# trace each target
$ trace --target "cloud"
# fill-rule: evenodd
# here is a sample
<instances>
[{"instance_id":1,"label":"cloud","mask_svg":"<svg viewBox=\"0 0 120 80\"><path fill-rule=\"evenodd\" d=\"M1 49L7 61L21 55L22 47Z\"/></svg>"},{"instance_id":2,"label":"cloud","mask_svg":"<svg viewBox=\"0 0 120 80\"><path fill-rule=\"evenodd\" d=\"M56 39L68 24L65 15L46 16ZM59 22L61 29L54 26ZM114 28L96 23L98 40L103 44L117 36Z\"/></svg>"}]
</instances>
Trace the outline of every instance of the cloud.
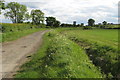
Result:
<instances>
[{"instance_id":1,"label":"cloud","mask_svg":"<svg viewBox=\"0 0 120 80\"><path fill-rule=\"evenodd\" d=\"M16 2L16 1L21 3L22 4L26 5L28 8L29 12L33 9L38 9L42 10L45 14L45 16L53 16L57 18L59 20L64 23L71 23L75 20L79 23L87 23L87 20L90 18L94 18L96 20L96 24L97 23L101 22L105 20L109 22L113 22L116 23L118 22L117 17L118 19L118 1L120 0L6 0L6 2L12 2L10 1Z\"/></svg>"}]
</instances>

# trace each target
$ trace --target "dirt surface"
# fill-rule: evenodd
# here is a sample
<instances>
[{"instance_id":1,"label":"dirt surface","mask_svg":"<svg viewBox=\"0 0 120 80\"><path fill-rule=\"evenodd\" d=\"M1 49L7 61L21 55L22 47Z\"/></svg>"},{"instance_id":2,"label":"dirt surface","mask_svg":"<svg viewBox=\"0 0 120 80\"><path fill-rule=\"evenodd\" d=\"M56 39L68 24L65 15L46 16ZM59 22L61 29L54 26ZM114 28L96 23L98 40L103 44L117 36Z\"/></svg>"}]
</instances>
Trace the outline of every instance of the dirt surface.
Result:
<instances>
[{"instance_id":1,"label":"dirt surface","mask_svg":"<svg viewBox=\"0 0 120 80\"><path fill-rule=\"evenodd\" d=\"M35 52L39 47L42 43L42 35L47 32L49 31L47 29L46 31L42 31L38 32L32 34L21 38L15 41L3 43L2 46L2 77L5 78L9 78L13 77L10 75L14 74L19 67L25 60L27 56L31 55L31 53L35 53Z\"/></svg>"}]
</instances>

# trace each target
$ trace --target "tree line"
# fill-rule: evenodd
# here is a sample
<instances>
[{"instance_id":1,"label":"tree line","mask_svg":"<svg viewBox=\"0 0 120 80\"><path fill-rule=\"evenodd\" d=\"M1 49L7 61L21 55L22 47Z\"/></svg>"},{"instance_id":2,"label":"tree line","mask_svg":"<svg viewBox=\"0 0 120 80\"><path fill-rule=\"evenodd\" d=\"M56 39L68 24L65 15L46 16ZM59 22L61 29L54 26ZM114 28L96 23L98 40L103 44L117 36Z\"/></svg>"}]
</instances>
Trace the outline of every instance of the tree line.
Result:
<instances>
[{"instance_id":1,"label":"tree line","mask_svg":"<svg viewBox=\"0 0 120 80\"><path fill-rule=\"evenodd\" d=\"M26 6L18 3L16 2L11 2L6 5L5 4L3 0L1 0L0 3L0 14L3 12L1 11L6 9L5 14L4 12L4 16L12 21L12 23L24 23L25 22L35 24L35 25L44 24L44 21L46 21L46 25L49 26L56 27L54 26L59 26L60 25L60 21L56 20L56 18L54 17L45 17L43 12L41 10L37 9L32 10L30 13L28 11ZM33 22L30 22L31 21Z\"/></svg>"},{"instance_id":2,"label":"tree line","mask_svg":"<svg viewBox=\"0 0 120 80\"><path fill-rule=\"evenodd\" d=\"M61 25L60 21L59 21L54 17L45 17L44 14L45 16L44 12L40 11L42 10L37 9L31 10L31 12L29 13L26 6L18 3L16 2L11 2L6 5L5 4L3 0L1 0L0 3L0 13L1 15L1 11L6 9L5 13L4 14L5 17L9 19L14 23L26 23L24 22L28 23L35 24L35 25L44 24L44 21L46 21L46 26L57 27L61 26L62 27L84 27L84 25L84 23L78 24L76 24L76 21L73 21L73 24L69 24L63 23ZM102 22L102 24L95 25L95 21L94 19L90 19L88 20L88 24L89 25L85 26L85 28L90 28L91 25L91 27L95 26L93 27L97 27L101 25L103 26L101 27L105 27L106 24L107 26L107 22L105 21Z\"/></svg>"}]
</instances>

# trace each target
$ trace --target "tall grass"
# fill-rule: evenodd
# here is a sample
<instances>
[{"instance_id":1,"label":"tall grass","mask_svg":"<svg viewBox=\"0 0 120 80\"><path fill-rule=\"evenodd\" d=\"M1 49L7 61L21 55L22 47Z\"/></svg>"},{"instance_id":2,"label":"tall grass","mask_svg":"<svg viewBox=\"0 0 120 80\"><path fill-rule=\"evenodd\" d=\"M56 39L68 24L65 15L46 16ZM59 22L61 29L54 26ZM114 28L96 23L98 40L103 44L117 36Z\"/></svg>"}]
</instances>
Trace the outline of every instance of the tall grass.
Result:
<instances>
[{"instance_id":1,"label":"tall grass","mask_svg":"<svg viewBox=\"0 0 120 80\"><path fill-rule=\"evenodd\" d=\"M45 28L40 28L40 26L29 24L16 24L6 23L2 23L1 25L1 29L0 29L2 33L1 32L0 36L2 36L0 39L1 39L0 42L3 42L15 40L23 36L25 36L32 33L42 30L45 30Z\"/></svg>"},{"instance_id":2,"label":"tall grass","mask_svg":"<svg viewBox=\"0 0 120 80\"><path fill-rule=\"evenodd\" d=\"M18 78L102 78L103 76L99 69L94 66L91 61L82 49L75 43L63 36L58 34L56 31L52 31L48 33L44 36L44 43L42 47L36 54L32 56L31 60L22 66L20 71L19 72L15 77Z\"/></svg>"},{"instance_id":3,"label":"tall grass","mask_svg":"<svg viewBox=\"0 0 120 80\"><path fill-rule=\"evenodd\" d=\"M18 31L14 32L4 33L2 35L2 42L11 41L18 39L22 37L33 33L36 32L43 30L46 30L42 28L41 30L41 28L35 29L37 28L29 30Z\"/></svg>"},{"instance_id":4,"label":"tall grass","mask_svg":"<svg viewBox=\"0 0 120 80\"><path fill-rule=\"evenodd\" d=\"M15 23L17 24L6 23L2 23L1 26L2 26L1 31L4 33L12 32L21 31L34 28L36 27L30 24L19 24Z\"/></svg>"},{"instance_id":5,"label":"tall grass","mask_svg":"<svg viewBox=\"0 0 120 80\"><path fill-rule=\"evenodd\" d=\"M120 58L119 52L120 52L118 49L118 30L106 30L100 29L96 29L94 30L72 30L66 31L63 33L61 33L67 36L65 37L67 37L71 40L75 42L85 49L87 54L88 54L90 58L96 66L101 67L102 71L106 74L107 74L107 77L118 77L120 71L119 66L120 68L120 62L119 58Z\"/></svg>"}]
</instances>

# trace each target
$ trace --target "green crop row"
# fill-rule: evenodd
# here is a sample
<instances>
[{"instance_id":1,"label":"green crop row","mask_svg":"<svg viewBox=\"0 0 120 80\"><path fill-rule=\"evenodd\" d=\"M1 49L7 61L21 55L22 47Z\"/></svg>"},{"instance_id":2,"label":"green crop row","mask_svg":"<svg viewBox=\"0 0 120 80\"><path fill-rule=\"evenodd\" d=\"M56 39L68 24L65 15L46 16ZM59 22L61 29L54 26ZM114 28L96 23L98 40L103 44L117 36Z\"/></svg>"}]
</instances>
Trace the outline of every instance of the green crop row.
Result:
<instances>
[{"instance_id":1,"label":"green crop row","mask_svg":"<svg viewBox=\"0 0 120 80\"><path fill-rule=\"evenodd\" d=\"M100 78L104 77L102 73L101 73L99 69L94 66L91 61L82 49L77 44L72 41L68 39L64 36L60 35L55 31L51 30L53 31L49 32L46 34L45 35L43 39L44 39L44 43L42 47L36 54L31 57L31 60L22 66L21 69L15 77L18 78Z\"/></svg>"}]
</instances>

